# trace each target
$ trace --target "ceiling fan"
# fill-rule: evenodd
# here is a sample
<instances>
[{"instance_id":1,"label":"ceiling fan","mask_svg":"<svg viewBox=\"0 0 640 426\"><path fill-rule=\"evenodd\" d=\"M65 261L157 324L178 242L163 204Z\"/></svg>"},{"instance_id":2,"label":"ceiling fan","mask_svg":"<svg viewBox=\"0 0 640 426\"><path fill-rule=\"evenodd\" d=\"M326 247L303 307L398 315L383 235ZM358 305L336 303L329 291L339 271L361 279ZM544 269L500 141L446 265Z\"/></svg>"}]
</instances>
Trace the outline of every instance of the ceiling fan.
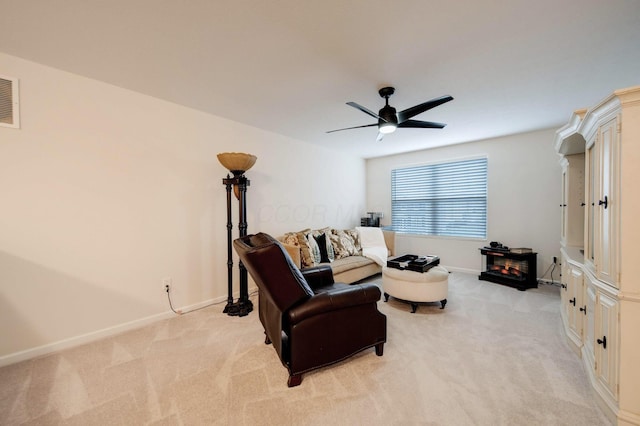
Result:
<instances>
[{"instance_id":1,"label":"ceiling fan","mask_svg":"<svg viewBox=\"0 0 640 426\"><path fill-rule=\"evenodd\" d=\"M394 94L396 88L390 87L384 87L379 90L379 95L385 99L385 106L376 114L368 109L354 102L347 102L347 105L351 106L373 117L378 119L378 123L352 127L328 131L325 133L330 133L345 130L367 127L378 126L378 134L377 141L381 141L385 135L393 132L398 128L435 128L439 129L444 128L447 124L434 122L414 120L410 118L454 99L447 95L427 101L423 103L404 110L397 113L395 108L389 105L389 97Z\"/></svg>"}]
</instances>

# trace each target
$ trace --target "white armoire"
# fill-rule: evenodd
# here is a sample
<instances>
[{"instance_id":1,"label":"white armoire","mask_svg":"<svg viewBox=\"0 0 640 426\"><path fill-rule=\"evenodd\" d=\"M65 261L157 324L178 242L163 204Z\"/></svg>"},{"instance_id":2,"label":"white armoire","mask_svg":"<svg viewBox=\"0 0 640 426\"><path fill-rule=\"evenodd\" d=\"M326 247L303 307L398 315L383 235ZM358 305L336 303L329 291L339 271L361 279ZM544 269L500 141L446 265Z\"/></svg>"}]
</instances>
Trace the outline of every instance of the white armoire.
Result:
<instances>
[{"instance_id":1,"label":"white armoire","mask_svg":"<svg viewBox=\"0 0 640 426\"><path fill-rule=\"evenodd\" d=\"M640 86L617 91L593 107L575 112L568 123L556 132L555 149L561 157L562 172L561 229L562 301L561 316L569 344L581 358L601 407L616 425L640 425Z\"/></svg>"}]
</instances>

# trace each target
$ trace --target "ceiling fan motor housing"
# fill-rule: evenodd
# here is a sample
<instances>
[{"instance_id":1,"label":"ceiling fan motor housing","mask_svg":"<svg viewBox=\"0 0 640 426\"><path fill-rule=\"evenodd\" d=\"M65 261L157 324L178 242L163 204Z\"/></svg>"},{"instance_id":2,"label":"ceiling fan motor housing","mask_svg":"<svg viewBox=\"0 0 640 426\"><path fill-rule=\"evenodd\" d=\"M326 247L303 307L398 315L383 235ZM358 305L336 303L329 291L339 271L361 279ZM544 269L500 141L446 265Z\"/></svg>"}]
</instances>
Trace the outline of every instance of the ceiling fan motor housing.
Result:
<instances>
[{"instance_id":1,"label":"ceiling fan motor housing","mask_svg":"<svg viewBox=\"0 0 640 426\"><path fill-rule=\"evenodd\" d=\"M395 108L387 105L380 109L378 114L381 119L379 119L379 124L385 123L392 123L396 125L398 124L398 120Z\"/></svg>"}]
</instances>

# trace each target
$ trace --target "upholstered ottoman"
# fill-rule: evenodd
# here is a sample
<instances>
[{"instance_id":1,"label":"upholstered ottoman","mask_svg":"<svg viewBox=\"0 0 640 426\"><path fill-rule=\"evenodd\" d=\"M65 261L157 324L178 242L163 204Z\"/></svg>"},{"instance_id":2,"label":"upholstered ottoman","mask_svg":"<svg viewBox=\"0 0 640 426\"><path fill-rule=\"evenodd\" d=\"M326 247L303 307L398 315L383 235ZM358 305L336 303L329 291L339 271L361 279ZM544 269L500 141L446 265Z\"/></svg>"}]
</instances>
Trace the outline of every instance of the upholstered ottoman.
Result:
<instances>
[{"instance_id":1,"label":"upholstered ottoman","mask_svg":"<svg viewBox=\"0 0 640 426\"><path fill-rule=\"evenodd\" d=\"M383 267L382 274L382 280L385 302L387 302L390 296L410 303L412 308L412 313L415 313L419 302L441 302L441 309L444 309L447 301L448 287L448 277L449 273L443 266L436 266L423 273L387 267Z\"/></svg>"}]
</instances>

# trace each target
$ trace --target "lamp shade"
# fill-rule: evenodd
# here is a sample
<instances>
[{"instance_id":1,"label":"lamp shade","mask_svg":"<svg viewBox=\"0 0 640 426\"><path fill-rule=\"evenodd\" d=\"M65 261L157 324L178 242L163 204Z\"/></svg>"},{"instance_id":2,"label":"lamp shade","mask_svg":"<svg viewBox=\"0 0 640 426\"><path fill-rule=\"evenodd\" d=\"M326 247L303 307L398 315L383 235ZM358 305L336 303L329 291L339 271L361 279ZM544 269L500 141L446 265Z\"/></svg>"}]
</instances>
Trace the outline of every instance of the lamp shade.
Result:
<instances>
[{"instance_id":1,"label":"lamp shade","mask_svg":"<svg viewBox=\"0 0 640 426\"><path fill-rule=\"evenodd\" d=\"M257 156L245 153L229 152L217 154L217 158L221 164L235 175L241 175L252 167L255 163L257 159Z\"/></svg>"}]
</instances>

